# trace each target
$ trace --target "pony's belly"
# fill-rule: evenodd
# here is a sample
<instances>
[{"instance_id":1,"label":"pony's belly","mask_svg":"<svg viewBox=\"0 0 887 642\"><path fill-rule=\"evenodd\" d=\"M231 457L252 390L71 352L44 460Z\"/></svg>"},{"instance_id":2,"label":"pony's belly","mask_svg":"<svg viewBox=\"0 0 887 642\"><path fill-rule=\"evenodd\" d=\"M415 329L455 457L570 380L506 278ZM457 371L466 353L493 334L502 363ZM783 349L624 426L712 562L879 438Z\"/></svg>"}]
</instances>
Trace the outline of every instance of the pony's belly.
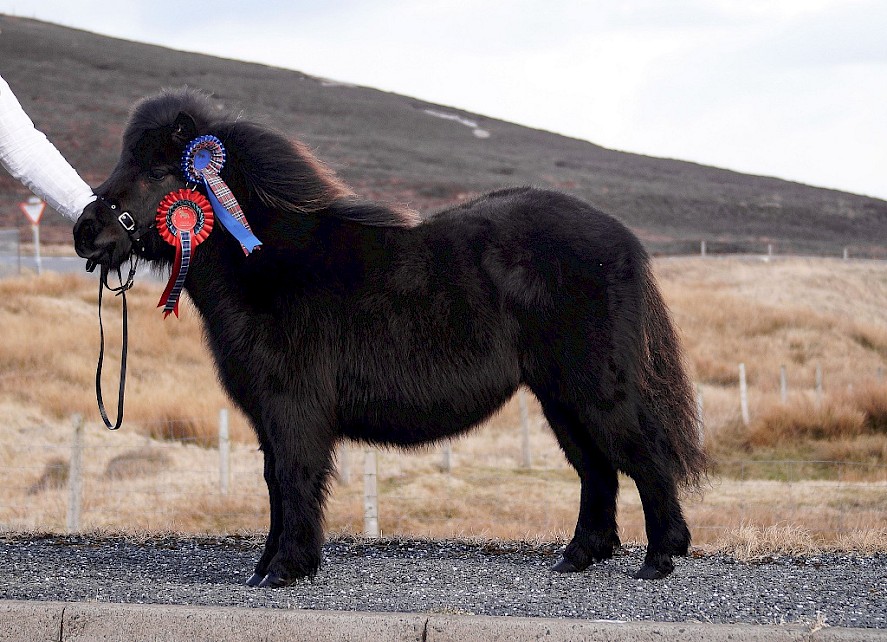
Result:
<instances>
[{"instance_id":1,"label":"pony's belly","mask_svg":"<svg viewBox=\"0 0 887 642\"><path fill-rule=\"evenodd\" d=\"M438 381L436 386L420 390L414 386L363 391L364 398L342 399L339 408L340 429L343 435L355 439L394 445L411 445L431 442L470 430L496 412L514 393L519 383L517 376L509 376L500 370L500 377L494 381L476 382L471 386L456 385L454 381Z\"/></svg>"}]
</instances>

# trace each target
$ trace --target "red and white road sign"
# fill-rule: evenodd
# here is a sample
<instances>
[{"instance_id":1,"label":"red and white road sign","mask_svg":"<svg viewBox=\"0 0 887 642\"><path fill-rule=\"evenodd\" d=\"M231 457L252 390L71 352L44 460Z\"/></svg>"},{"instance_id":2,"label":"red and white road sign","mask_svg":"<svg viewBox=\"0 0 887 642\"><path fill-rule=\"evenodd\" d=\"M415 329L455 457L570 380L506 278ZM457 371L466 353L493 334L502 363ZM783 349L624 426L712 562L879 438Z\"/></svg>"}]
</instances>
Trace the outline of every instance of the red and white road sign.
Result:
<instances>
[{"instance_id":1,"label":"red and white road sign","mask_svg":"<svg viewBox=\"0 0 887 642\"><path fill-rule=\"evenodd\" d=\"M20 203L19 206L22 211L31 221L33 225L38 225L45 209L45 203L37 197L30 197L27 202Z\"/></svg>"}]
</instances>

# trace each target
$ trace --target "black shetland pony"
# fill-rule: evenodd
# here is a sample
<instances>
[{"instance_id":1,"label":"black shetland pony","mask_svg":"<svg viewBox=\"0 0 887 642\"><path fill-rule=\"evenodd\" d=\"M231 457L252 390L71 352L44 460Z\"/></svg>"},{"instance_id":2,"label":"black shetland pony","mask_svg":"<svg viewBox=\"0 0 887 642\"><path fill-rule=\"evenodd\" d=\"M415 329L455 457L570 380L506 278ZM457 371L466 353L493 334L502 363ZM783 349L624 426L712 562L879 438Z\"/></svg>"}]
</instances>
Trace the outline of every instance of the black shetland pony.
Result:
<instances>
[{"instance_id":1,"label":"black shetland pony","mask_svg":"<svg viewBox=\"0 0 887 642\"><path fill-rule=\"evenodd\" d=\"M691 538L679 502L679 489L699 483L707 462L699 443L694 398L683 367L679 342L639 240L617 220L566 194L527 188L501 190L419 220L412 214L360 201L302 146L258 125L221 116L204 94L184 89L151 97L136 105L125 133L121 157L111 176L96 190L101 199L86 209L74 229L78 254L107 268L119 266L133 251L158 267L171 265L175 252L151 226L163 195L187 184L178 166L184 147L198 135L213 134L223 142L228 156L221 175L236 196L263 247L247 257L233 236L218 226L194 253L184 286L198 310L225 389L250 420L263 450L271 513L270 531L249 585L280 587L317 572L321 559L322 514L337 442L343 438L410 448L471 430L501 407L523 383L535 393L566 456L581 478L581 498L575 534L554 571L576 572L611 556L620 544L616 522L617 470L636 480L645 514L648 549L637 578L661 578L673 571L672 555L686 555ZM131 213L142 237L139 248L116 220L121 209Z\"/></svg>"}]
</instances>

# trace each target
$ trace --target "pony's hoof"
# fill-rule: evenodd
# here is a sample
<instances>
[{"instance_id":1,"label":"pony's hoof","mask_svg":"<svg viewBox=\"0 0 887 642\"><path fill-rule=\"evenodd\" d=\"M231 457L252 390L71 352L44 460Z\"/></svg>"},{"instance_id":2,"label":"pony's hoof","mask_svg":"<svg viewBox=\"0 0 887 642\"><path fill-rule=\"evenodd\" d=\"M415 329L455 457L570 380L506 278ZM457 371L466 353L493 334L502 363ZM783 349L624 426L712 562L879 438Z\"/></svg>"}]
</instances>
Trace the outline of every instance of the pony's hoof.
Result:
<instances>
[{"instance_id":1,"label":"pony's hoof","mask_svg":"<svg viewBox=\"0 0 887 642\"><path fill-rule=\"evenodd\" d=\"M252 587L258 587L264 579L264 576L255 573L247 580L246 585Z\"/></svg>"},{"instance_id":2,"label":"pony's hoof","mask_svg":"<svg viewBox=\"0 0 887 642\"><path fill-rule=\"evenodd\" d=\"M665 553L648 553L640 570L634 575L635 579L654 580L661 579L672 573L674 569L674 564L670 555Z\"/></svg>"},{"instance_id":3,"label":"pony's hoof","mask_svg":"<svg viewBox=\"0 0 887 642\"><path fill-rule=\"evenodd\" d=\"M578 566L570 560L564 558L550 569L559 573L574 573L583 571L587 567L582 567Z\"/></svg>"},{"instance_id":4,"label":"pony's hoof","mask_svg":"<svg viewBox=\"0 0 887 642\"><path fill-rule=\"evenodd\" d=\"M282 588L290 585L294 583L296 579L290 578L285 578L269 572L261 581L257 586L261 588Z\"/></svg>"},{"instance_id":5,"label":"pony's hoof","mask_svg":"<svg viewBox=\"0 0 887 642\"><path fill-rule=\"evenodd\" d=\"M668 575L653 566L649 565L644 565L640 570L635 573L634 577L635 579L650 580L662 579Z\"/></svg>"}]
</instances>

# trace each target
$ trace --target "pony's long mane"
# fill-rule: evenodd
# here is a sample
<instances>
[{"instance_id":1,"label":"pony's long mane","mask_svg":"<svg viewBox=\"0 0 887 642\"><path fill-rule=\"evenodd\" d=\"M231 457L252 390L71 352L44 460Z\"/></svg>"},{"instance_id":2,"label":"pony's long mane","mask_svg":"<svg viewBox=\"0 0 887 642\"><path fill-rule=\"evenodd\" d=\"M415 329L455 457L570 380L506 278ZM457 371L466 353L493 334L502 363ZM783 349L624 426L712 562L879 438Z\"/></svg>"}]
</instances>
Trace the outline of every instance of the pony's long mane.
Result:
<instances>
[{"instance_id":1,"label":"pony's long mane","mask_svg":"<svg viewBox=\"0 0 887 642\"><path fill-rule=\"evenodd\" d=\"M217 135L225 145L227 156L223 177L229 177L233 188L237 185L267 208L280 214L308 214L327 215L365 225L384 227L410 227L418 223L420 217L411 210L370 204L360 201L351 189L301 141L290 139L262 124L243 120L221 110L212 100L209 94L188 88L167 91L136 104L124 136L124 149L136 150L140 140L152 132L171 129L179 114L185 112L194 119L199 134Z\"/></svg>"}]
</instances>

